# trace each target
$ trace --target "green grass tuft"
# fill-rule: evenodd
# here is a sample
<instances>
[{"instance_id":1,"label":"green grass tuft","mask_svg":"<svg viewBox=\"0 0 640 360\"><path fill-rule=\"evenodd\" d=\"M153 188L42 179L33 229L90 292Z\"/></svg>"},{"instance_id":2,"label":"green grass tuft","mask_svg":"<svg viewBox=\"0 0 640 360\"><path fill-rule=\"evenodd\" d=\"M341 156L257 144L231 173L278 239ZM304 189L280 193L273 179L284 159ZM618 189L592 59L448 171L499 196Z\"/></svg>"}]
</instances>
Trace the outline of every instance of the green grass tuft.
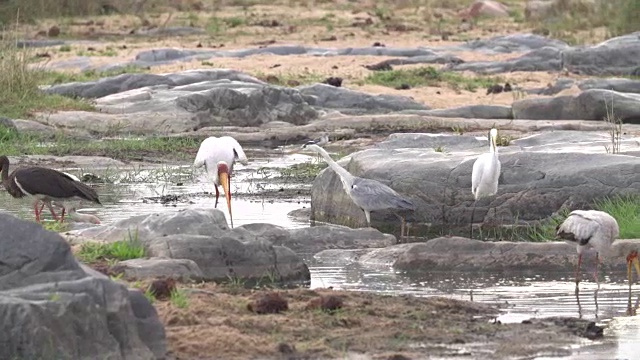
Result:
<instances>
[{"instance_id":1,"label":"green grass tuft","mask_svg":"<svg viewBox=\"0 0 640 360\"><path fill-rule=\"evenodd\" d=\"M408 85L412 87L437 86L446 86L456 90L463 89L469 91L474 92L479 88L486 88L499 82L503 82L501 78L496 78L480 76L468 77L456 72L441 71L431 66L406 69L402 69L387 71L376 71L367 76L364 80L367 83L397 88L403 85Z\"/></svg>"},{"instance_id":2,"label":"green grass tuft","mask_svg":"<svg viewBox=\"0 0 640 360\"><path fill-rule=\"evenodd\" d=\"M77 256L80 260L86 263L94 263L101 260L110 261L121 261L145 257L146 252L144 246L137 240L132 239L127 240L105 243L89 242L82 244L78 253Z\"/></svg>"},{"instance_id":3,"label":"green grass tuft","mask_svg":"<svg viewBox=\"0 0 640 360\"><path fill-rule=\"evenodd\" d=\"M617 195L615 196L606 198L596 201L594 205L595 209L606 212L615 218L618 223L620 230L619 239L636 239L640 238L640 196L636 195Z\"/></svg>"},{"instance_id":4,"label":"green grass tuft","mask_svg":"<svg viewBox=\"0 0 640 360\"><path fill-rule=\"evenodd\" d=\"M172 290L170 296L170 300L171 304L179 308L183 309L188 307L188 298L184 291L180 290L176 288L176 289Z\"/></svg>"}]
</instances>

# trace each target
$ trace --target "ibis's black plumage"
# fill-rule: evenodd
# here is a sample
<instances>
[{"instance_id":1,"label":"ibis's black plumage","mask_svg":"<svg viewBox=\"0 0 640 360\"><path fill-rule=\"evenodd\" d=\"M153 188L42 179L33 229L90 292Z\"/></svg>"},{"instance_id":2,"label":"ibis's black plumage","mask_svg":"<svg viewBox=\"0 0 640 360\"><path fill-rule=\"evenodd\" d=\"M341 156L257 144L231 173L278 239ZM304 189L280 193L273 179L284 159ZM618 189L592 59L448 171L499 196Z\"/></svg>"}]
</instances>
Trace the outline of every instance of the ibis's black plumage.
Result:
<instances>
[{"instance_id":1,"label":"ibis's black plumage","mask_svg":"<svg viewBox=\"0 0 640 360\"><path fill-rule=\"evenodd\" d=\"M85 184L77 181L65 173L52 169L41 167L27 167L16 169L10 174L8 173L10 164L9 159L5 156L0 156L0 174L3 186L13 198L34 197L34 209L39 201L49 202L55 200L60 201L76 199L85 200L99 204L100 202L97 192L92 188ZM36 210L36 218L39 219L39 215Z\"/></svg>"}]
</instances>

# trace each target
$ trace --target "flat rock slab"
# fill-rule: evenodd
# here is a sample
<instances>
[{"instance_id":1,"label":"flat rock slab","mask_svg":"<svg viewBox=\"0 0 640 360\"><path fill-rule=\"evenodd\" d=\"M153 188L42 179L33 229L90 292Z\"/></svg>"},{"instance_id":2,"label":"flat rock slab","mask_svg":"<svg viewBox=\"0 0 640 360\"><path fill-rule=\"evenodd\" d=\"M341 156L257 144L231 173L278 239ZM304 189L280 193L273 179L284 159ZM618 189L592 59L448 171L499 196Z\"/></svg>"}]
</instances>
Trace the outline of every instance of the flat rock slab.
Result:
<instances>
[{"instance_id":1,"label":"flat rock slab","mask_svg":"<svg viewBox=\"0 0 640 360\"><path fill-rule=\"evenodd\" d=\"M554 45L548 42L538 47L519 57L503 61L477 61L455 64L449 64L446 69L456 71L470 71L487 74L493 74L516 71L560 71L564 69L575 74L600 76L607 75L636 75L640 70L637 63L637 59L640 54L640 33L634 33L613 38L592 46L583 46L571 47L561 42ZM485 40L479 40L479 45ZM486 41L495 41L495 39L490 39Z\"/></svg>"},{"instance_id":2,"label":"flat rock slab","mask_svg":"<svg viewBox=\"0 0 640 360\"><path fill-rule=\"evenodd\" d=\"M106 157L96 156L62 156L40 155L26 155L22 156L9 156L10 163L13 165L32 165L53 164L71 167L113 167L118 168L127 166L126 164L118 160Z\"/></svg>"},{"instance_id":3,"label":"flat rock slab","mask_svg":"<svg viewBox=\"0 0 640 360\"><path fill-rule=\"evenodd\" d=\"M623 93L610 90L596 89L588 89L577 95L562 96L547 98L532 98L515 101L512 105L513 117L517 119L550 120L567 120L571 119L602 120L611 114L625 123L631 123L636 124L640 123L640 94L634 93Z\"/></svg>"},{"instance_id":4,"label":"flat rock slab","mask_svg":"<svg viewBox=\"0 0 640 360\"><path fill-rule=\"evenodd\" d=\"M83 268L75 259L68 244L58 234L44 230L39 224L21 220L10 215L0 214L0 225L3 230L3 240L0 245L0 316L3 320L1 324L0 338L2 358L11 359L51 358L60 359L94 359L98 356L111 359L153 359L166 357L166 339L163 327L154 308L140 292L130 291L124 286L114 282L105 276Z\"/></svg>"},{"instance_id":5,"label":"flat rock slab","mask_svg":"<svg viewBox=\"0 0 640 360\"><path fill-rule=\"evenodd\" d=\"M345 263L357 263L369 266L393 266L395 269L405 271L410 274L440 271L507 273L517 273L538 274L559 272L573 275L577 262L577 253L575 244L560 242L499 242L483 241L459 237L441 237L422 242L393 245L385 248L353 251L327 250L316 254L315 258L323 264ZM612 253L603 258L601 266L605 271L619 275L626 275L626 256L633 250L640 250L640 240L617 240L612 247ZM595 250L584 251L582 268L584 272L593 271L595 260Z\"/></svg>"}]
</instances>

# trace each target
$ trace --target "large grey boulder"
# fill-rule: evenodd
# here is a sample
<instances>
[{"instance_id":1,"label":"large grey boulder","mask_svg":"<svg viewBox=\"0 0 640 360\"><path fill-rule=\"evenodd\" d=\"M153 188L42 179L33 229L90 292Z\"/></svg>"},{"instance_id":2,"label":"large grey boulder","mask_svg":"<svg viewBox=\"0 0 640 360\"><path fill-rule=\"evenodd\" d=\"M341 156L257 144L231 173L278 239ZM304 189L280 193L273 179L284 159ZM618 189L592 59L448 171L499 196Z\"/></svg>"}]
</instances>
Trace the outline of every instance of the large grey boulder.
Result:
<instances>
[{"instance_id":1,"label":"large grey boulder","mask_svg":"<svg viewBox=\"0 0 640 360\"><path fill-rule=\"evenodd\" d=\"M0 333L0 359L160 359L166 356L166 342L164 330L152 305L144 298L130 291L124 286L84 268L76 261L69 246L58 234L46 231L38 224L21 220L6 214L0 214L0 225L4 230L3 240L0 245L0 316L3 320Z\"/></svg>"},{"instance_id":2,"label":"large grey boulder","mask_svg":"<svg viewBox=\"0 0 640 360\"><path fill-rule=\"evenodd\" d=\"M637 59L640 55L640 31L629 34L609 39L601 43L592 46L571 48L563 51L563 63L565 68L571 72L586 75L594 75L598 76L607 75L637 75L640 70Z\"/></svg>"},{"instance_id":3,"label":"large grey boulder","mask_svg":"<svg viewBox=\"0 0 640 360\"><path fill-rule=\"evenodd\" d=\"M158 268L158 264L165 263L182 270L172 274L176 277L199 278L210 281L223 281L236 278L248 281L259 281L266 278L287 283L307 283L310 278L309 270L300 256L287 247L275 245L266 238L241 227L229 230L223 213L217 209L186 208L174 212L170 211L158 214L136 216L119 221L111 225L71 231L72 237L82 240L101 240L109 242L130 239L140 241L147 251L147 255L158 259L122 263L115 267L133 277L140 276L145 277L168 276L166 269ZM176 262L161 259L182 259L187 261Z\"/></svg>"},{"instance_id":4,"label":"large grey boulder","mask_svg":"<svg viewBox=\"0 0 640 360\"><path fill-rule=\"evenodd\" d=\"M515 101L512 105L514 119L547 120L604 120L609 112L626 123L640 123L640 94L630 93L622 93L609 90L591 89L584 91L577 95L560 96L549 98L532 98Z\"/></svg>"},{"instance_id":5,"label":"large grey boulder","mask_svg":"<svg viewBox=\"0 0 640 360\"><path fill-rule=\"evenodd\" d=\"M503 167L497 196L479 200L476 204L473 223L483 223L484 228L531 224L546 219L563 207L571 209L591 207L594 200L607 196L636 193L640 187L640 159L632 156L604 154L605 140L596 145L586 140L583 144L564 142L528 149L526 144L500 148L500 159ZM435 152L430 144L425 148L416 147L415 134L395 134L395 146L383 146L354 153L339 162L355 175L381 181L413 201L418 210L407 218L413 225L413 234L468 234L474 205L471 189L471 174L473 163L479 153L487 151L472 142L467 145L460 143L460 150L448 152ZM356 206L346 194L338 177L331 169L327 168L316 177L311 190L311 219L354 227L365 226L364 212ZM384 233L398 233L401 224L393 214L386 212L372 212L372 225ZM397 138L408 137L409 149Z\"/></svg>"},{"instance_id":6,"label":"large grey boulder","mask_svg":"<svg viewBox=\"0 0 640 360\"><path fill-rule=\"evenodd\" d=\"M555 241L538 243L501 241L497 242L484 241L455 237L441 237L418 243L401 244L379 249L372 249L349 253L351 263L357 263L366 266L391 266L408 274L414 274L443 271L483 272L518 274L562 273L564 275L573 274L577 261L576 244ZM632 250L640 251L640 240L617 240L612 247L612 253L606 257L601 266L606 272L624 276L626 256ZM315 255L321 264L331 264L342 257L337 251L328 250ZM583 256L583 271L590 271L594 269L595 251L586 250Z\"/></svg>"}]
</instances>

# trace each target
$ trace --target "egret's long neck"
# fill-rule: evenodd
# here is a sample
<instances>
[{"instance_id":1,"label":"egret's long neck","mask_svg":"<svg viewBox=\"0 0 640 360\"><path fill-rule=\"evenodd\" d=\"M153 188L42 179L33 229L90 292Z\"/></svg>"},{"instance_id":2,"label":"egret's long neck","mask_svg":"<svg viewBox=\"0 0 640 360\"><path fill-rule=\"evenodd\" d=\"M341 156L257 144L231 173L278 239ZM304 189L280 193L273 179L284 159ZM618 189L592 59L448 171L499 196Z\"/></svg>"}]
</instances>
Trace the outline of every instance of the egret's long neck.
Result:
<instances>
[{"instance_id":1,"label":"egret's long neck","mask_svg":"<svg viewBox=\"0 0 640 360\"><path fill-rule=\"evenodd\" d=\"M326 151L322 148L316 145L311 148L319 153L328 164L331 169L338 174L345 188L349 188L353 185L354 177L349 172L334 161Z\"/></svg>"},{"instance_id":2,"label":"egret's long neck","mask_svg":"<svg viewBox=\"0 0 640 360\"><path fill-rule=\"evenodd\" d=\"M496 138L492 136L489 140L489 152L497 156L498 152L497 146L494 147L495 139Z\"/></svg>"}]
</instances>

